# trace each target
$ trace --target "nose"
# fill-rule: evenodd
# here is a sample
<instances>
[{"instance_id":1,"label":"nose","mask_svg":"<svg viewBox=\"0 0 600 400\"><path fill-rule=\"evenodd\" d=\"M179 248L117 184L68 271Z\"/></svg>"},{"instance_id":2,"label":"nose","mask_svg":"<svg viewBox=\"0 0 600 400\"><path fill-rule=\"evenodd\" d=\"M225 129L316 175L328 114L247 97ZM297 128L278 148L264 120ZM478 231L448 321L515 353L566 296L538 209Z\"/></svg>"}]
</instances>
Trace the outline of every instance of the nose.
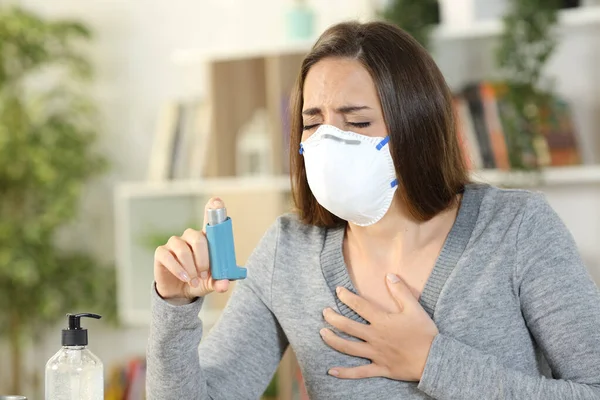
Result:
<instances>
[{"instance_id":1,"label":"nose","mask_svg":"<svg viewBox=\"0 0 600 400\"><path fill-rule=\"evenodd\" d=\"M334 111L335 110L326 110L325 114L324 112L324 117L323 124L330 125L342 130L345 130L344 121L343 115Z\"/></svg>"}]
</instances>

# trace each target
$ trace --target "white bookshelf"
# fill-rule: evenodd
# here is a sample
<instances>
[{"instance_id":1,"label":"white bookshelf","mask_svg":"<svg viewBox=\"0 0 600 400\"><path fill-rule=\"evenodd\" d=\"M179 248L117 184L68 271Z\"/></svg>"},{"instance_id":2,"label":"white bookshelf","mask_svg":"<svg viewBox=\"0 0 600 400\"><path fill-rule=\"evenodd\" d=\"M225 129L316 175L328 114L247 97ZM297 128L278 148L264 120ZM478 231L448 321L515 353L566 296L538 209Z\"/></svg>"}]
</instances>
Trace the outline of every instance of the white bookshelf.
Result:
<instances>
[{"instance_id":1,"label":"white bookshelf","mask_svg":"<svg viewBox=\"0 0 600 400\"><path fill-rule=\"evenodd\" d=\"M176 50L172 55L172 61L175 65L184 66L196 65L208 61L227 61L272 55L280 55L308 53L316 38L305 41L279 42L276 41L261 45L252 47L208 49L201 49L193 48ZM441 42L455 40L474 39L495 36L501 34L503 27L501 19L480 20L459 28L442 25L435 28L432 33L432 38L436 41ZM570 29L595 25L600 26L600 6L585 6L559 11L559 28L564 29Z\"/></svg>"}]
</instances>

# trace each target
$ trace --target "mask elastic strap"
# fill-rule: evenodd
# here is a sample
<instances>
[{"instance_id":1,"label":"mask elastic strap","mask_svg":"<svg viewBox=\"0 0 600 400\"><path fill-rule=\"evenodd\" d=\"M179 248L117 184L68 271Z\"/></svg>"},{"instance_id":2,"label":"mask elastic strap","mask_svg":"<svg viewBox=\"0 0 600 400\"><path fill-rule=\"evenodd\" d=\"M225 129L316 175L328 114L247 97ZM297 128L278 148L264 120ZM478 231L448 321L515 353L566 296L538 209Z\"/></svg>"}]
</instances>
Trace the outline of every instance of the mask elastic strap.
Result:
<instances>
[{"instance_id":1,"label":"mask elastic strap","mask_svg":"<svg viewBox=\"0 0 600 400\"><path fill-rule=\"evenodd\" d=\"M376 148L379 152L389 141L389 136L387 136L377 144ZM395 179L390 182L390 187L393 188L397 186L398 184L398 179Z\"/></svg>"},{"instance_id":2,"label":"mask elastic strap","mask_svg":"<svg viewBox=\"0 0 600 400\"><path fill-rule=\"evenodd\" d=\"M382 149L389 141L389 136L386 136L381 142L377 144L376 148L378 151Z\"/></svg>"}]
</instances>

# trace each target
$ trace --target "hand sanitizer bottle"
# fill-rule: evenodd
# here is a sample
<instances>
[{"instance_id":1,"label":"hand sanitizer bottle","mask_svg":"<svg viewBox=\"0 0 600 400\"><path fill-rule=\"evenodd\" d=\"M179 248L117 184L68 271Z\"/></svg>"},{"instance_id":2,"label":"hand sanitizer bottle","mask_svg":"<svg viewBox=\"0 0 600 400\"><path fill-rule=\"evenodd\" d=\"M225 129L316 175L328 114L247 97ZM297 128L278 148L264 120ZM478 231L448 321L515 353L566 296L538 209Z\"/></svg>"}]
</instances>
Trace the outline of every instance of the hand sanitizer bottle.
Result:
<instances>
[{"instance_id":1,"label":"hand sanitizer bottle","mask_svg":"<svg viewBox=\"0 0 600 400\"><path fill-rule=\"evenodd\" d=\"M68 329L62 329L62 348L46 363L45 380L45 400L104 400L103 364L92 352L87 349L88 341L87 329L82 329L80 321L81 317L87 317L99 319L100 315L85 313L81 314L67 314L68 320Z\"/></svg>"}]
</instances>

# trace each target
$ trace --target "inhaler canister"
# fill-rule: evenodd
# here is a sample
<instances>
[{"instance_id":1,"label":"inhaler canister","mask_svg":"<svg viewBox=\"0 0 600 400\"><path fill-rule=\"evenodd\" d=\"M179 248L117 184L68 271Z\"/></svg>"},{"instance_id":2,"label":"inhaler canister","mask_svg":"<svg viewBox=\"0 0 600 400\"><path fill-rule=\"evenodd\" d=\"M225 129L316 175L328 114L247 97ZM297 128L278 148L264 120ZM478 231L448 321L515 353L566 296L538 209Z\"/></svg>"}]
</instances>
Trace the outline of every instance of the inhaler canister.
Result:
<instances>
[{"instance_id":1,"label":"inhaler canister","mask_svg":"<svg viewBox=\"0 0 600 400\"><path fill-rule=\"evenodd\" d=\"M234 245L232 225L232 220L227 215L226 208L207 209L207 224L205 228L208 245L211 275L214 280L232 280L245 279L247 275L247 268L237 267Z\"/></svg>"}]
</instances>

